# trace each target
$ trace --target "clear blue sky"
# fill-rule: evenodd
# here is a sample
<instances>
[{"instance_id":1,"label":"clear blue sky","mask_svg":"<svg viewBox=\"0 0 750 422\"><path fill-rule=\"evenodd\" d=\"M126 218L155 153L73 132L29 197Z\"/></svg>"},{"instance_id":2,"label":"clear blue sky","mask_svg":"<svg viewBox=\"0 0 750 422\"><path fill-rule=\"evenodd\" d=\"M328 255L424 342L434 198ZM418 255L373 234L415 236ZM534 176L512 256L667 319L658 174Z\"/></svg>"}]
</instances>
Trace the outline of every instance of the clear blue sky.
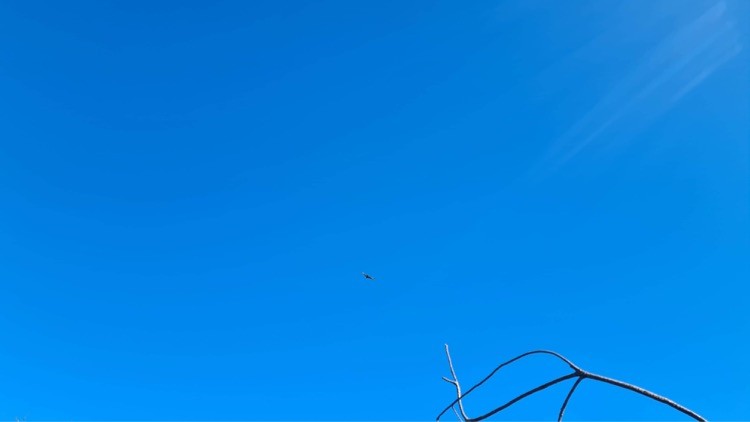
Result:
<instances>
[{"instance_id":1,"label":"clear blue sky","mask_svg":"<svg viewBox=\"0 0 750 422\"><path fill-rule=\"evenodd\" d=\"M502 360L535 347L555 349L591 371L633 382L682 402L712 420L750 418L750 59L750 3L742 0L606 1L64 1L17 1L0 4L0 420L318 420L430 420L454 397L441 345L450 343L461 381L471 385ZM680 415L630 393L585 382L567 409L570 419L680 419ZM565 368L539 357L508 371L466 404L475 416L532 385L563 373ZM567 388L560 386L509 409L506 419L553 419ZM378 281L364 281L361 272L371 273Z\"/></svg>"}]
</instances>

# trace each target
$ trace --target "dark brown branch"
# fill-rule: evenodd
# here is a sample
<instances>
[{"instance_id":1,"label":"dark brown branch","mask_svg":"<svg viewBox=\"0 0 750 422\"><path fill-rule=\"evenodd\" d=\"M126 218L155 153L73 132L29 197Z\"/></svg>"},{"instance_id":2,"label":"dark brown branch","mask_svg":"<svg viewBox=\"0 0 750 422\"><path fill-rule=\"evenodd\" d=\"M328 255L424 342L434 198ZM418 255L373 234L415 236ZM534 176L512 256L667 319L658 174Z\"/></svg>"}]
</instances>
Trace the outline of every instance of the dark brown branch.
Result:
<instances>
[{"instance_id":1,"label":"dark brown branch","mask_svg":"<svg viewBox=\"0 0 750 422\"><path fill-rule=\"evenodd\" d=\"M570 399L577 387L584 378L585 377L579 377L572 386L567 395L563 403L559 412L558 418L558 422L562 422L564 413L568 404Z\"/></svg>"},{"instance_id":2,"label":"dark brown branch","mask_svg":"<svg viewBox=\"0 0 750 422\"><path fill-rule=\"evenodd\" d=\"M463 418L464 422L477 422L487 418L503 410L522 399L545 389L553 385L571 378L578 377L568 393L559 412L558 421L562 420L567 405L580 382L587 378L612 385L632 391L669 406L678 411L700 422L704 422L707 420L689 409L665 397L661 396L637 386L589 372L583 370L566 358L555 352L544 350L535 350L520 355L499 365L487 376L461 395L460 384L455 374L447 344L445 349L448 356L449 364L454 381L443 377L444 380L454 385L457 392L457 398L446 407L437 417L437 421L450 409L455 410L454 406L458 403L461 413L459 419ZM503 367L533 354L546 354L554 356L567 364L574 372L546 383L524 393L486 414L476 418L469 418L464 412L462 400L477 388L483 384L493 376Z\"/></svg>"},{"instance_id":3,"label":"dark brown branch","mask_svg":"<svg viewBox=\"0 0 750 422\"><path fill-rule=\"evenodd\" d=\"M499 365L483 379L461 395L461 394L437 416L437 421L444 414L465 397L477 388L482 385L498 372L500 369L525 357L537 354L544 354L554 356L565 363L578 374L582 373L583 371L570 361L561 355L555 352L546 350L536 350L524 353ZM466 420L470 420L472 419L467 417ZM446 351L448 350L446 344ZM443 378L449 382L447 379Z\"/></svg>"},{"instance_id":4,"label":"dark brown branch","mask_svg":"<svg viewBox=\"0 0 750 422\"><path fill-rule=\"evenodd\" d=\"M705 422L707 420L695 412L669 399L637 386L614 379L587 372L583 374L587 378L617 386L640 394L671 407L680 412L691 417L697 421Z\"/></svg>"},{"instance_id":5,"label":"dark brown branch","mask_svg":"<svg viewBox=\"0 0 750 422\"><path fill-rule=\"evenodd\" d=\"M576 377L580 376L578 372L575 372L570 374L563 376L539 386L522 394L493 410L484 415L469 420L468 422L477 422L487 418L509 407L519 401L529 396L545 389L551 386L566 380Z\"/></svg>"}]
</instances>

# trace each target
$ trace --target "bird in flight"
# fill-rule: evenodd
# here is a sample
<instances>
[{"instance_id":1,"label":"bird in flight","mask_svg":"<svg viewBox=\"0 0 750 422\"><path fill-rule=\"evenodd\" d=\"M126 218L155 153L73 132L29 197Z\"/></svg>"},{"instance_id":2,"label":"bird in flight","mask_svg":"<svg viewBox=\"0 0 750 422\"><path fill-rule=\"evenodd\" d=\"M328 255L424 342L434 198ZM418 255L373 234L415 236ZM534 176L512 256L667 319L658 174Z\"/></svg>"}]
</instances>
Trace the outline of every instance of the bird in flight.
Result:
<instances>
[{"instance_id":1,"label":"bird in flight","mask_svg":"<svg viewBox=\"0 0 750 422\"><path fill-rule=\"evenodd\" d=\"M366 280L375 280L375 278L370 275L363 272L362 273L362 274Z\"/></svg>"}]
</instances>

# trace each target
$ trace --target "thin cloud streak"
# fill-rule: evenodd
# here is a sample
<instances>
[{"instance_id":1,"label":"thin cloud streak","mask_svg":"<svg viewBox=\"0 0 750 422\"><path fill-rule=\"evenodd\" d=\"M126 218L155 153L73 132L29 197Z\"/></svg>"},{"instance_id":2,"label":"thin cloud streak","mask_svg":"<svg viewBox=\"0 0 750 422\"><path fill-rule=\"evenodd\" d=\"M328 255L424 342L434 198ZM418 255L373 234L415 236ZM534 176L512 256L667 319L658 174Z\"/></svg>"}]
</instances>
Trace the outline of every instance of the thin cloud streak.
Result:
<instances>
[{"instance_id":1,"label":"thin cloud streak","mask_svg":"<svg viewBox=\"0 0 750 422\"><path fill-rule=\"evenodd\" d=\"M691 80L672 98L671 103L676 103L692 91L706 79L709 77L724 64L739 54L743 49L742 45L736 44L733 49L719 58L711 65L704 69L701 73Z\"/></svg>"},{"instance_id":2,"label":"thin cloud streak","mask_svg":"<svg viewBox=\"0 0 750 422\"><path fill-rule=\"evenodd\" d=\"M719 1L695 19L675 30L661 42L635 66L622 81L611 90L588 112L572 125L570 129L554 142L543 158L528 172L527 177L538 179L553 173L569 163L583 151L597 143L599 148L610 149L617 147L616 142L611 139L608 144L601 144L603 136L610 130L618 129L617 136L628 136L666 112L687 94L694 90L727 62L739 54L742 49L738 34L732 21L727 15L727 7L724 1Z\"/></svg>"}]
</instances>

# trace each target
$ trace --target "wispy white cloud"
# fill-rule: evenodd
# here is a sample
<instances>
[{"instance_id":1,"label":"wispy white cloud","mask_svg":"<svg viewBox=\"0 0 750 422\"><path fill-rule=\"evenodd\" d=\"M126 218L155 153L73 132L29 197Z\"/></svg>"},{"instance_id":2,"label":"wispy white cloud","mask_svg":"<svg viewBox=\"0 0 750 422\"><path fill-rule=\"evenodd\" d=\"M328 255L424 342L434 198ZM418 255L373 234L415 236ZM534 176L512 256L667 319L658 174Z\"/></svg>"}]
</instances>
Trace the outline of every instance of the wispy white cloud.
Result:
<instances>
[{"instance_id":1,"label":"wispy white cloud","mask_svg":"<svg viewBox=\"0 0 750 422\"><path fill-rule=\"evenodd\" d=\"M558 139L553 143L543 158L530 172L531 177L539 177L554 171L567 164L583 151L595 144L603 149L619 147L607 134L616 129L621 140L623 132L633 133L667 111L702 83L727 62L739 54L742 49L740 38L724 1L718 1L698 16L677 28L626 72L626 76L608 92Z\"/></svg>"},{"instance_id":2,"label":"wispy white cloud","mask_svg":"<svg viewBox=\"0 0 750 422\"><path fill-rule=\"evenodd\" d=\"M719 68L724 64L739 54L743 48L741 44L737 43L728 51L724 53L697 75L686 83L674 96L671 100L671 103L676 103L683 97L689 93L715 72Z\"/></svg>"}]
</instances>

